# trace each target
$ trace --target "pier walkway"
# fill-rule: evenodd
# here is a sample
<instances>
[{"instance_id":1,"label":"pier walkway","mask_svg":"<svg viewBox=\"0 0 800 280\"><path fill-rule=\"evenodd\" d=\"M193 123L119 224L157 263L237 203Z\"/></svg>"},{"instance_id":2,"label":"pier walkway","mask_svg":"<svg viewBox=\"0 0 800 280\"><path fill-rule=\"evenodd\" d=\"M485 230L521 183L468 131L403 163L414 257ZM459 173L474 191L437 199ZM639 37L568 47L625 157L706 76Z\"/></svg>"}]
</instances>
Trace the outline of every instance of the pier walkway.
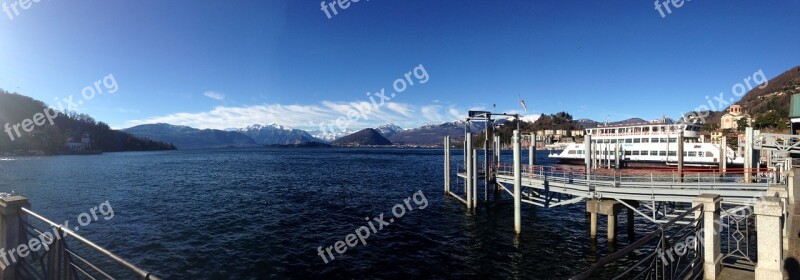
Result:
<instances>
[{"instance_id":1,"label":"pier walkway","mask_svg":"<svg viewBox=\"0 0 800 280\"><path fill-rule=\"evenodd\" d=\"M781 279L798 276L787 273L783 262L797 259L800 246L797 230L800 226L797 222L796 192L800 192L800 169L795 169L787 153L800 153L800 142L794 137L763 135L748 128L749 145L744 149L747 154L745 167L738 169L720 167L719 171L710 169L685 169L681 166L676 170L623 170L611 168L621 165L610 162L603 168L591 168L598 160L586 158L587 166L583 168L537 165L534 158L536 138L530 137L528 164L522 164L522 138L517 130L513 136L513 163L500 163L499 136L489 135L494 141L493 152L486 148L491 142L484 142L483 161L479 164L479 150L473 148L471 132L465 135L463 161L456 161L453 171L449 137L445 137L445 193L461 201L470 211L478 206L480 186L484 188L483 200L487 200L490 191L496 194L508 193L514 202L513 218L516 233L522 233L521 207L525 204L541 207L557 207L572 204L585 204L592 239L598 237L598 215L607 216L607 242L615 242L618 216L624 211L627 215L628 231L632 232L635 215L658 225L658 229L622 249L607 256L573 279L613 278L618 279L640 278L647 279ZM766 168L760 168L757 159L761 158L758 149L763 149L769 159Z\"/></svg>"}]
</instances>

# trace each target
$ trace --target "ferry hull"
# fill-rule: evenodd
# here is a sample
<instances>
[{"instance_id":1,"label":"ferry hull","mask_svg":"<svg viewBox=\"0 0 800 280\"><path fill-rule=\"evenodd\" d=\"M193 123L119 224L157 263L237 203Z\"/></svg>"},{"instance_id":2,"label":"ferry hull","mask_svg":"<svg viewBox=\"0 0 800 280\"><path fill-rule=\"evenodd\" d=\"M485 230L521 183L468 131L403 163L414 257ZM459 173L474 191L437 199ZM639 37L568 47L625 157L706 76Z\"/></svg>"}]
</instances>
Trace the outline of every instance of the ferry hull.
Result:
<instances>
[{"instance_id":1,"label":"ferry hull","mask_svg":"<svg viewBox=\"0 0 800 280\"><path fill-rule=\"evenodd\" d=\"M638 161L624 160L620 162L623 168L677 168L677 162L653 161ZM556 158L560 164L579 165L585 165L585 160L580 158ZM700 168L719 168L719 164L703 164L687 163L683 166L687 167ZM739 168L743 167L743 164L729 163L727 165L728 168Z\"/></svg>"}]
</instances>

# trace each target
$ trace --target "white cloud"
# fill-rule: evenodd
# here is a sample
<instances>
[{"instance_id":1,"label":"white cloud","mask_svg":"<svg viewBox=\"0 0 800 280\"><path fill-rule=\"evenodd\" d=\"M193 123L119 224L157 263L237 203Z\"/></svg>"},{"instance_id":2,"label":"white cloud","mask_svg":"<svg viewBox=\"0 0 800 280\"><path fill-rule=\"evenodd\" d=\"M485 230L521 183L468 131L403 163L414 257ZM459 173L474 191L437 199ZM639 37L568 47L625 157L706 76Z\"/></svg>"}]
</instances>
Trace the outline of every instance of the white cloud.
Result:
<instances>
[{"instance_id":1,"label":"white cloud","mask_svg":"<svg viewBox=\"0 0 800 280\"><path fill-rule=\"evenodd\" d=\"M351 130L369 127L375 127L387 123L393 123L406 128L418 127L426 123L446 122L458 119L451 115L441 115L442 105L418 106L403 103L389 102L377 108L370 102L366 101L343 102L323 101L317 104L301 105L268 104L245 106L218 106L207 112L182 112L128 121L125 126L129 127L143 124L166 123L177 125L183 125L203 129L207 128L216 129L241 128L255 124L275 123L292 127L309 130L319 129L319 125L333 126L338 129L338 124L347 123L347 129ZM348 115L352 121L348 122ZM421 116L415 112L421 112Z\"/></svg>"},{"instance_id":2,"label":"white cloud","mask_svg":"<svg viewBox=\"0 0 800 280\"><path fill-rule=\"evenodd\" d=\"M220 101L224 100L225 99L225 95L224 94L212 91L208 91L204 93L204 97L205 95L206 97Z\"/></svg>"}]
</instances>

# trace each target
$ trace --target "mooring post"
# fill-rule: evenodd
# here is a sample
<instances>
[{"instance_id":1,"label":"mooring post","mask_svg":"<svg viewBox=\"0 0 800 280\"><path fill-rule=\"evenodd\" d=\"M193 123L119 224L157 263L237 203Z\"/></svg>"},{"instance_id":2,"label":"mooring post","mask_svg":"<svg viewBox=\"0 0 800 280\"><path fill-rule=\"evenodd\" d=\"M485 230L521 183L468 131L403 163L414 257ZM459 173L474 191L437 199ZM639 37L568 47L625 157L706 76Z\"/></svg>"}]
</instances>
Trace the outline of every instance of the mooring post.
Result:
<instances>
[{"instance_id":1,"label":"mooring post","mask_svg":"<svg viewBox=\"0 0 800 280\"><path fill-rule=\"evenodd\" d=\"M692 206L694 207L699 204L703 204L702 213L695 213L695 218L702 218L703 225L700 231L696 233L702 242L703 248L703 271L704 275L703 279L716 279L720 273L722 268L721 239L720 237L721 229L720 216L722 199L720 195L716 194L701 194L693 200Z\"/></svg>"},{"instance_id":2,"label":"mooring post","mask_svg":"<svg viewBox=\"0 0 800 280\"><path fill-rule=\"evenodd\" d=\"M634 217L635 213L634 212L631 208L627 208L626 210L627 222L627 233L630 238L634 235L634 225L635 221Z\"/></svg>"},{"instance_id":3,"label":"mooring post","mask_svg":"<svg viewBox=\"0 0 800 280\"><path fill-rule=\"evenodd\" d=\"M590 176L592 167L592 151L591 138L592 138L590 134L585 134L584 137L584 157L586 168L586 172L587 180L589 176Z\"/></svg>"},{"instance_id":4,"label":"mooring post","mask_svg":"<svg viewBox=\"0 0 800 280\"><path fill-rule=\"evenodd\" d=\"M536 163L535 159L536 149L536 135L535 133L531 133L531 139L529 149L529 168L533 168L533 167Z\"/></svg>"},{"instance_id":5,"label":"mooring post","mask_svg":"<svg viewBox=\"0 0 800 280\"><path fill-rule=\"evenodd\" d=\"M684 138L684 131L681 131L678 137L678 148L677 155L679 179L679 183L684 181L684 153L685 149Z\"/></svg>"},{"instance_id":6,"label":"mooring post","mask_svg":"<svg viewBox=\"0 0 800 280\"><path fill-rule=\"evenodd\" d=\"M12 248L16 248L21 244L26 242L25 237L25 231L20 221L21 207L30 208L30 204L27 198L20 196L11 196L0 199L0 246L7 249ZM12 279L17 279L16 274L18 262L10 262L8 265L4 264L1 267L0 279L5 280Z\"/></svg>"},{"instance_id":7,"label":"mooring post","mask_svg":"<svg viewBox=\"0 0 800 280\"><path fill-rule=\"evenodd\" d=\"M444 158L445 156L444 163L444 188L445 194L449 194L450 192L450 158L451 160L450 153L450 137L445 135L444 140Z\"/></svg>"},{"instance_id":8,"label":"mooring post","mask_svg":"<svg viewBox=\"0 0 800 280\"><path fill-rule=\"evenodd\" d=\"M501 163L501 149L500 136L495 136L495 145L497 164L498 168L500 167Z\"/></svg>"},{"instance_id":9,"label":"mooring post","mask_svg":"<svg viewBox=\"0 0 800 280\"><path fill-rule=\"evenodd\" d=\"M727 138L726 136L722 136L720 140L720 146L719 161L720 173L720 177L724 177L726 172L727 158Z\"/></svg>"},{"instance_id":10,"label":"mooring post","mask_svg":"<svg viewBox=\"0 0 800 280\"><path fill-rule=\"evenodd\" d=\"M520 235L521 232L521 150L521 141L519 133L519 130L514 130L513 135L513 146L514 168L514 216L515 232Z\"/></svg>"},{"instance_id":11,"label":"mooring post","mask_svg":"<svg viewBox=\"0 0 800 280\"><path fill-rule=\"evenodd\" d=\"M472 209L472 186L473 178L472 180L473 174L472 165L472 137L471 133L466 133L465 146L465 155L464 153L465 161L465 172L466 176L465 181L465 186L467 205L467 209Z\"/></svg>"},{"instance_id":12,"label":"mooring post","mask_svg":"<svg viewBox=\"0 0 800 280\"><path fill-rule=\"evenodd\" d=\"M620 160L621 154L620 156L621 149L620 144L617 144L615 147L615 167L616 169L620 169Z\"/></svg>"},{"instance_id":13,"label":"mooring post","mask_svg":"<svg viewBox=\"0 0 800 280\"><path fill-rule=\"evenodd\" d=\"M783 247L782 226L781 219L783 215L783 203L779 197L760 197L754 207L754 212L756 216L756 226L758 230L757 249L758 260L755 270L755 279L784 279L783 266Z\"/></svg>"},{"instance_id":14,"label":"mooring post","mask_svg":"<svg viewBox=\"0 0 800 280\"><path fill-rule=\"evenodd\" d=\"M478 187L479 170L478 167L478 151L479 150L475 149L472 154L473 158L472 160L473 166L472 168L473 172L472 195L473 193L472 199L473 197L472 206L473 209L477 208L477 204L478 198L479 196L477 191Z\"/></svg>"},{"instance_id":15,"label":"mooring post","mask_svg":"<svg viewBox=\"0 0 800 280\"><path fill-rule=\"evenodd\" d=\"M752 169L753 165L753 154L752 150L753 146L753 127L747 127L745 131L745 146L744 151L745 155L744 174L744 182L749 183L751 182Z\"/></svg>"}]
</instances>

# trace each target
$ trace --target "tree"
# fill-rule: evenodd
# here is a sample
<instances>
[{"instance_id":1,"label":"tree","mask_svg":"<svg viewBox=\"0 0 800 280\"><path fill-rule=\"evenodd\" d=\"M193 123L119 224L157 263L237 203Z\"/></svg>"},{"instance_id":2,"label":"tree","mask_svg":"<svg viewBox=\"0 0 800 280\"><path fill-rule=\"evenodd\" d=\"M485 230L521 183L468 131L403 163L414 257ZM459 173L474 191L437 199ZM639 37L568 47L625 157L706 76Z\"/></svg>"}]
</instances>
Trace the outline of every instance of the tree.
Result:
<instances>
[{"instance_id":1,"label":"tree","mask_svg":"<svg viewBox=\"0 0 800 280\"><path fill-rule=\"evenodd\" d=\"M736 122L737 124L737 130L740 131L740 132L745 130L745 128L749 126L747 119L748 118L741 118Z\"/></svg>"}]
</instances>

